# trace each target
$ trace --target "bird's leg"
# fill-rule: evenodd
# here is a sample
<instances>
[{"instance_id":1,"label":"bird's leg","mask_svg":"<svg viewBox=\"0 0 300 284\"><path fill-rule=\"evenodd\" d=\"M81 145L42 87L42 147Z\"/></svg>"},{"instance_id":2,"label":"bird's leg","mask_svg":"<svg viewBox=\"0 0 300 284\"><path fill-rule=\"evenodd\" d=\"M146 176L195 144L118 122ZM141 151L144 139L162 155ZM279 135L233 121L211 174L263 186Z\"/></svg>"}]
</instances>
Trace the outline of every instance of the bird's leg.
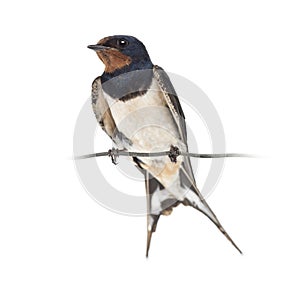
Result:
<instances>
[{"instance_id":1,"label":"bird's leg","mask_svg":"<svg viewBox=\"0 0 300 284\"><path fill-rule=\"evenodd\" d=\"M168 156L170 158L171 162L177 163L175 162L177 162L177 158L180 154L180 152L179 148L173 145L171 145Z\"/></svg>"},{"instance_id":2,"label":"bird's leg","mask_svg":"<svg viewBox=\"0 0 300 284\"><path fill-rule=\"evenodd\" d=\"M108 156L111 157L112 163L115 165L117 165L117 159L119 156L119 150L114 148L113 146L113 148L108 150Z\"/></svg>"}]
</instances>

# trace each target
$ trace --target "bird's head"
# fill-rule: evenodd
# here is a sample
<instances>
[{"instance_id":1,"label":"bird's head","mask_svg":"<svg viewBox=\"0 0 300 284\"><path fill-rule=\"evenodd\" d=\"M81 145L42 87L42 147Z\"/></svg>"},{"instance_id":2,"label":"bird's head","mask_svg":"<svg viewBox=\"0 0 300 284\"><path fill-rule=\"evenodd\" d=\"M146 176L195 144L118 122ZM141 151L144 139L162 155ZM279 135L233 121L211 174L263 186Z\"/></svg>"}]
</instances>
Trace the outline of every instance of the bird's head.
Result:
<instances>
[{"instance_id":1,"label":"bird's head","mask_svg":"<svg viewBox=\"0 0 300 284\"><path fill-rule=\"evenodd\" d=\"M95 45L89 45L88 47L96 52L98 56L104 64L106 73L114 73L115 71L123 69L129 71L141 69L149 69L153 66L147 51L143 43L134 37L130 36L122 35L116 35L103 38Z\"/></svg>"}]
</instances>

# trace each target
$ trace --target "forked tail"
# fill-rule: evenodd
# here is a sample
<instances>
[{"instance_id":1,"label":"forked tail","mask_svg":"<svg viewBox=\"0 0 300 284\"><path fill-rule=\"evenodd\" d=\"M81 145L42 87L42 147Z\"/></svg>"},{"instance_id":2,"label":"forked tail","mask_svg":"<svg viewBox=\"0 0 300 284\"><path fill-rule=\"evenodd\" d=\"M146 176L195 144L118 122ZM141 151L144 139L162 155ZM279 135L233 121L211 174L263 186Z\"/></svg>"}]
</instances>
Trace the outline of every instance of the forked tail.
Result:
<instances>
[{"instance_id":1,"label":"forked tail","mask_svg":"<svg viewBox=\"0 0 300 284\"><path fill-rule=\"evenodd\" d=\"M184 167L181 168L181 170L186 179L183 179L184 184L188 186L188 190L185 196L185 198L183 202L185 205L189 205L201 212L209 218L217 227L222 233L242 255L242 252L229 235L225 230L210 207L209 206L192 179L188 174Z\"/></svg>"}]
</instances>

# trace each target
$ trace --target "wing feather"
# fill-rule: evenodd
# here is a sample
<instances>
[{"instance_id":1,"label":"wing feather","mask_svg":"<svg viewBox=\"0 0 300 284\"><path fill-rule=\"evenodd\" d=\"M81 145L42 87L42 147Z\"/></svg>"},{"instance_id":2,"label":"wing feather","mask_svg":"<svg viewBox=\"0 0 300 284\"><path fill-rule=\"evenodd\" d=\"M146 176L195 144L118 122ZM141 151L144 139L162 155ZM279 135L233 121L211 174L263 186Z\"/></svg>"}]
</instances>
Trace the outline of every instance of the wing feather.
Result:
<instances>
[{"instance_id":1,"label":"wing feather","mask_svg":"<svg viewBox=\"0 0 300 284\"><path fill-rule=\"evenodd\" d=\"M207 203L200 192L196 185L195 179L193 173L189 157L185 156L182 167L180 171L181 180L182 184L191 190L191 192L187 192L185 199L183 203L191 206L195 208L200 211L208 217L218 228L233 245L241 254L241 251L234 242L222 226L216 216ZM187 148L187 135L186 128L185 119L179 100L177 96L174 88L167 74L161 67L155 66L154 69L154 74L157 80L162 92L164 93L165 98L173 117L177 124L180 135Z\"/></svg>"},{"instance_id":2,"label":"wing feather","mask_svg":"<svg viewBox=\"0 0 300 284\"><path fill-rule=\"evenodd\" d=\"M185 116L179 100L175 90L171 82L169 77L165 71L160 67L156 65L153 70L156 79L163 93L172 115L177 125L181 138L185 145L188 152L187 137L187 133L185 120ZM195 184L194 176L189 157L184 156L183 166L190 177ZM192 188L192 184L186 184L188 188Z\"/></svg>"},{"instance_id":3,"label":"wing feather","mask_svg":"<svg viewBox=\"0 0 300 284\"><path fill-rule=\"evenodd\" d=\"M102 128L113 141L114 141L118 131L114 120L107 102L104 97L101 82L101 77L97 77L94 81L92 85L92 105L94 113L98 122Z\"/></svg>"}]
</instances>

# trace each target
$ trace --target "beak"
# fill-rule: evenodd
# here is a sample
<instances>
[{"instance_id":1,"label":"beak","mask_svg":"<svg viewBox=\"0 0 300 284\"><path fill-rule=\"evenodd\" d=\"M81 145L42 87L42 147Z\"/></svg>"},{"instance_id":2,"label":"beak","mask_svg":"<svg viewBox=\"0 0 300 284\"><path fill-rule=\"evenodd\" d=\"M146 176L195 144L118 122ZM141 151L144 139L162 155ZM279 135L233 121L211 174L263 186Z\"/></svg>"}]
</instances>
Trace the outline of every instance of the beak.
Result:
<instances>
[{"instance_id":1,"label":"beak","mask_svg":"<svg viewBox=\"0 0 300 284\"><path fill-rule=\"evenodd\" d=\"M106 46L95 44L97 45L91 45L87 46L88 48L94 50L94 51L98 51L110 49L111 48Z\"/></svg>"}]
</instances>

